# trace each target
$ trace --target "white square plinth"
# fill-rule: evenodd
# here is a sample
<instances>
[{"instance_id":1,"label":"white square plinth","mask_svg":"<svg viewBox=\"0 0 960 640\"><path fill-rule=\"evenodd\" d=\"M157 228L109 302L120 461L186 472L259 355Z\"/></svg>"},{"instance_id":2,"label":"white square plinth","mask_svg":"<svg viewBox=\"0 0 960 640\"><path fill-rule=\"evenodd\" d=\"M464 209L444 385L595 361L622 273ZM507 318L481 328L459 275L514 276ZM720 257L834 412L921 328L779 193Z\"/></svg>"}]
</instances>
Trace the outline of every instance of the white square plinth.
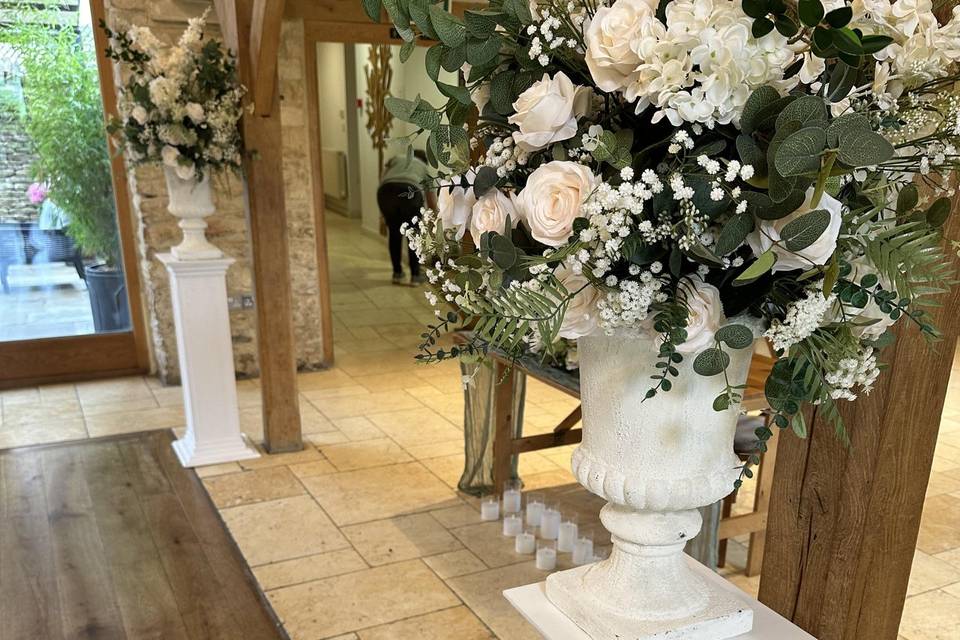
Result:
<instances>
[{"instance_id":1,"label":"white square plinth","mask_svg":"<svg viewBox=\"0 0 960 640\"><path fill-rule=\"evenodd\" d=\"M546 596L544 581L506 590L502 594L546 640L592 640L589 636L575 624L549 601ZM736 636L734 640L816 640L815 638L758 601L752 598L714 572L688 557L687 560L692 569L716 586L733 596L742 599L745 605L754 611L754 628L749 632Z\"/></svg>"}]
</instances>

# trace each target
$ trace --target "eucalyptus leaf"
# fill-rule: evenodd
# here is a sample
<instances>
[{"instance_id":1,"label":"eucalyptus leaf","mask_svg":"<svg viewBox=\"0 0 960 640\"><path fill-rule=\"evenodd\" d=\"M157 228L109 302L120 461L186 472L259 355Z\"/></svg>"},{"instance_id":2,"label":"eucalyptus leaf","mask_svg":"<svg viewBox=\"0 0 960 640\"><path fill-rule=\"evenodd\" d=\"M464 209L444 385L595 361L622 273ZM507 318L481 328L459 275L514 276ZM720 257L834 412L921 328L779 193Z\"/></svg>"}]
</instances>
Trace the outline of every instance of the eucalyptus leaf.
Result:
<instances>
[{"instance_id":1,"label":"eucalyptus leaf","mask_svg":"<svg viewBox=\"0 0 960 640\"><path fill-rule=\"evenodd\" d=\"M381 13L382 4L381 0L362 0L363 9L368 17L374 22L380 23Z\"/></svg>"},{"instance_id":2,"label":"eucalyptus leaf","mask_svg":"<svg viewBox=\"0 0 960 640\"><path fill-rule=\"evenodd\" d=\"M798 5L798 14L803 24L808 27L814 27L819 24L824 17L825 13L824 7L820 0L799 0Z\"/></svg>"},{"instance_id":3,"label":"eucalyptus leaf","mask_svg":"<svg viewBox=\"0 0 960 640\"><path fill-rule=\"evenodd\" d=\"M940 227L946 222L951 212L951 202L949 198L945 197L941 197L935 201L927 210L925 215L927 223L935 227Z\"/></svg>"},{"instance_id":4,"label":"eucalyptus leaf","mask_svg":"<svg viewBox=\"0 0 960 640\"><path fill-rule=\"evenodd\" d=\"M810 246L820 238L829 226L831 219L830 211L819 209L804 214L786 224L781 231L780 235L787 249L791 251L800 251Z\"/></svg>"},{"instance_id":5,"label":"eucalyptus leaf","mask_svg":"<svg viewBox=\"0 0 960 640\"><path fill-rule=\"evenodd\" d=\"M715 347L706 349L697 355L694 361L693 366L694 371L699 375L707 377L717 375L723 372L729 364L730 360L730 356L720 349Z\"/></svg>"},{"instance_id":6,"label":"eucalyptus leaf","mask_svg":"<svg viewBox=\"0 0 960 640\"><path fill-rule=\"evenodd\" d=\"M503 38L495 34L484 39L468 38L466 49L466 53L467 61L472 65L481 66L494 61L497 57L503 44Z\"/></svg>"},{"instance_id":7,"label":"eucalyptus leaf","mask_svg":"<svg viewBox=\"0 0 960 640\"><path fill-rule=\"evenodd\" d=\"M495 187L500 180L495 168L485 165L479 168L474 179L473 188L474 194L478 199L486 193Z\"/></svg>"},{"instance_id":8,"label":"eucalyptus leaf","mask_svg":"<svg viewBox=\"0 0 960 640\"><path fill-rule=\"evenodd\" d=\"M467 88L456 85L452 85L441 82L437 82L436 85L442 94L459 102L465 105L471 105L472 101L470 92Z\"/></svg>"},{"instance_id":9,"label":"eucalyptus leaf","mask_svg":"<svg viewBox=\"0 0 960 640\"><path fill-rule=\"evenodd\" d=\"M842 137L850 135L856 135L860 132L864 131L868 132L872 131L870 120L862 114L858 113L848 113L833 119L827 129L827 145L832 148L837 148Z\"/></svg>"},{"instance_id":10,"label":"eucalyptus leaf","mask_svg":"<svg viewBox=\"0 0 960 640\"><path fill-rule=\"evenodd\" d=\"M776 89L768 85L763 85L752 93L748 98L743 109L740 122L743 133L749 135L755 130L757 123L757 117L763 108L768 106L780 99L780 94Z\"/></svg>"},{"instance_id":11,"label":"eucalyptus leaf","mask_svg":"<svg viewBox=\"0 0 960 640\"><path fill-rule=\"evenodd\" d=\"M509 237L500 234L490 233L490 258L496 266L505 271L509 270L516 264L518 257L518 251Z\"/></svg>"},{"instance_id":12,"label":"eucalyptus leaf","mask_svg":"<svg viewBox=\"0 0 960 640\"><path fill-rule=\"evenodd\" d=\"M724 343L729 347L733 349L741 349L749 347L754 343L754 336L751 330L746 326L742 324L730 324L722 327L716 332L715 336L716 340Z\"/></svg>"},{"instance_id":13,"label":"eucalyptus leaf","mask_svg":"<svg viewBox=\"0 0 960 640\"><path fill-rule=\"evenodd\" d=\"M783 176L791 176L818 173L821 163L821 156L826 146L826 133L824 129L816 126L811 126L800 130L784 140L777 149L775 157L775 164L777 172Z\"/></svg>"},{"instance_id":14,"label":"eucalyptus leaf","mask_svg":"<svg viewBox=\"0 0 960 640\"><path fill-rule=\"evenodd\" d=\"M515 99L512 72L504 71L493 77L490 86L490 103L496 112L505 115L511 113L513 109L512 105Z\"/></svg>"},{"instance_id":15,"label":"eucalyptus leaf","mask_svg":"<svg viewBox=\"0 0 960 640\"><path fill-rule=\"evenodd\" d=\"M747 284L761 277L772 269L777 260L776 254L770 249L763 253L740 274L733 281L734 286Z\"/></svg>"},{"instance_id":16,"label":"eucalyptus leaf","mask_svg":"<svg viewBox=\"0 0 960 640\"><path fill-rule=\"evenodd\" d=\"M894 147L885 137L873 131L857 131L842 134L839 139L838 159L847 166L856 167L874 166L884 162L892 157L894 153Z\"/></svg>"},{"instance_id":17,"label":"eucalyptus leaf","mask_svg":"<svg viewBox=\"0 0 960 640\"><path fill-rule=\"evenodd\" d=\"M905 213L916 207L919 201L919 191L915 184L908 184L902 188L898 195L896 207L896 213L901 214Z\"/></svg>"},{"instance_id":18,"label":"eucalyptus leaf","mask_svg":"<svg viewBox=\"0 0 960 640\"><path fill-rule=\"evenodd\" d=\"M740 159L742 163L751 165L754 169L756 176L763 177L767 175L766 166L766 155L753 138L752 136L742 134L737 137L736 146Z\"/></svg>"},{"instance_id":19,"label":"eucalyptus leaf","mask_svg":"<svg viewBox=\"0 0 960 640\"><path fill-rule=\"evenodd\" d=\"M453 15L444 9L441 5L434 4L430 6L429 12L432 24L441 42L449 47L454 48L459 47L465 43L466 39L466 29L464 24Z\"/></svg>"},{"instance_id":20,"label":"eucalyptus leaf","mask_svg":"<svg viewBox=\"0 0 960 640\"><path fill-rule=\"evenodd\" d=\"M723 227L714 246L715 253L720 256L724 256L738 248L743 242L754 227L753 216L743 213L732 216Z\"/></svg>"},{"instance_id":21,"label":"eucalyptus leaf","mask_svg":"<svg viewBox=\"0 0 960 640\"><path fill-rule=\"evenodd\" d=\"M429 10L432 3L428 0L409 0L407 7L410 17L420 30L425 37L435 40L439 38L433 27Z\"/></svg>"},{"instance_id":22,"label":"eucalyptus leaf","mask_svg":"<svg viewBox=\"0 0 960 640\"><path fill-rule=\"evenodd\" d=\"M855 85L858 73L858 69L849 65L839 59L835 64L833 69L830 75L826 97L832 103L837 103L844 99L850 92Z\"/></svg>"},{"instance_id":23,"label":"eucalyptus leaf","mask_svg":"<svg viewBox=\"0 0 960 640\"><path fill-rule=\"evenodd\" d=\"M498 23L498 19L504 15L503 12L491 10L466 10L464 13L464 22L467 29L472 36L481 39L491 36L495 31Z\"/></svg>"},{"instance_id":24,"label":"eucalyptus leaf","mask_svg":"<svg viewBox=\"0 0 960 640\"><path fill-rule=\"evenodd\" d=\"M822 97L811 95L807 95L796 99L786 106L778 116L776 125L778 129L784 127L787 123L796 121L804 128L821 123L825 125L828 119L827 109Z\"/></svg>"},{"instance_id":25,"label":"eucalyptus leaf","mask_svg":"<svg viewBox=\"0 0 960 640\"><path fill-rule=\"evenodd\" d=\"M401 63L405 63L410 57L416 47L415 41L405 41L400 49L399 56Z\"/></svg>"},{"instance_id":26,"label":"eucalyptus leaf","mask_svg":"<svg viewBox=\"0 0 960 640\"><path fill-rule=\"evenodd\" d=\"M425 65L428 76L435 82L438 80L441 67L441 60L443 53L444 45L438 44L429 48L425 55Z\"/></svg>"}]
</instances>

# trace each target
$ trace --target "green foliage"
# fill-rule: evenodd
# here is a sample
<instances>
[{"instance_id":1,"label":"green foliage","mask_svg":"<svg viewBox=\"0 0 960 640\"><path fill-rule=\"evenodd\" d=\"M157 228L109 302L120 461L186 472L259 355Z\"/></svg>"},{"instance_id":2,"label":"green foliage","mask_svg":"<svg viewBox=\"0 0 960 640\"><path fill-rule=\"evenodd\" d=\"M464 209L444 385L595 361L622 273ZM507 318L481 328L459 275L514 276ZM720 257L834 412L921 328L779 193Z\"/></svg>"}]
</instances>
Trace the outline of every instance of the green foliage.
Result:
<instances>
[{"instance_id":1,"label":"green foliage","mask_svg":"<svg viewBox=\"0 0 960 640\"><path fill-rule=\"evenodd\" d=\"M38 159L35 168L36 178L49 184L49 198L70 216L70 224L67 230L87 255L98 257L111 266L120 264L120 249L99 82L91 33L87 30L77 31L56 27L44 10L21 4L13 23L0 30L0 41L11 46L18 54L24 71L23 92L26 106L23 121Z\"/></svg>"}]
</instances>

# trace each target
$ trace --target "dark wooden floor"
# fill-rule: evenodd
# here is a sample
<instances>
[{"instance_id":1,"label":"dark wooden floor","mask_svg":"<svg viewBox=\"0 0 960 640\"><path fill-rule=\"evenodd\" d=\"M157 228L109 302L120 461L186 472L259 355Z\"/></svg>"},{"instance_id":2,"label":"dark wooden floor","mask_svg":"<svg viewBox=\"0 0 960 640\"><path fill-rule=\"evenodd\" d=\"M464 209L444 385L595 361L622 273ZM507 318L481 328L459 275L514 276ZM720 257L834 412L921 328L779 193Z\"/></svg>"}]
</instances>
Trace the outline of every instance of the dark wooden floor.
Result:
<instances>
[{"instance_id":1,"label":"dark wooden floor","mask_svg":"<svg viewBox=\"0 0 960 640\"><path fill-rule=\"evenodd\" d=\"M275 639L284 637L264 605L243 560L194 473L180 467L170 446L172 435L166 430L120 437L0 452L0 640L49 640L81 638L231 639Z\"/></svg>"}]
</instances>

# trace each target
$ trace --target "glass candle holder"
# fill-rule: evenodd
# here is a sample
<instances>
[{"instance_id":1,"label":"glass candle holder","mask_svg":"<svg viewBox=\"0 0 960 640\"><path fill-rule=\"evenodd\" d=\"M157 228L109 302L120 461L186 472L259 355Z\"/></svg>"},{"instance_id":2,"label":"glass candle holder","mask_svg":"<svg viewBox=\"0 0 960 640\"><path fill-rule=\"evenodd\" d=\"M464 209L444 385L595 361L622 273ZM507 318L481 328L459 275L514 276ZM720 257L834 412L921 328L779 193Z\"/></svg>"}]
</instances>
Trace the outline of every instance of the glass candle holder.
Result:
<instances>
[{"instance_id":1,"label":"glass candle holder","mask_svg":"<svg viewBox=\"0 0 960 640\"><path fill-rule=\"evenodd\" d=\"M547 540L557 540L562 517L558 505L546 505L541 515L540 526L540 537Z\"/></svg>"},{"instance_id":2,"label":"glass candle holder","mask_svg":"<svg viewBox=\"0 0 960 640\"><path fill-rule=\"evenodd\" d=\"M495 521L499 519L500 511L500 506L498 496L494 495L488 495L481 498L481 521Z\"/></svg>"},{"instance_id":3,"label":"glass candle holder","mask_svg":"<svg viewBox=\"0 0 960 640\"><path fill-rule=\"evenodd\" d=\"M564 514L558 531L557 548L559 552L569 553L573 552L575 544L578 538L578 519L576 514Z\"/></svg>"},{"instance_id":4,"label":"glass candle holder","mask_svg":"<svg viewBox=\"0 0 960 640\"><path fill-rule=\"evenodd\" d=\"M535 552L536 548L536 540L534 532L528 529L518 534L515 538L515 551L519 554L531 554Z\"/></svg>"},{"instance_id":5,"label":"glass candle holder","mask_svg":"<svg viewBox=\"0 0 960 640\"><path fill-rule=\"evenodd\" d=\"M505 514L514 513L519 513L522 509L522 500L521 485L519 480L511 480L504 483L502 498L503 506L503 510Z\"/></svg>"},{"instance_id":6,"label":"glass candle holder","mask_svg":"<svg viewBox=\"0 0 960 640\"><path fill-rule=\"evenodd\" d=\"M572 560L574 564L578 566L588 564L593 562L593 541L591 537L586 536L582 536L575 542L572 554Z\"/></svg>"},{"instance_id":7,"label":"glass candle holder","mask_svg":"<svg viewBox=\"0 0 960 640\"><path fill-rule=\"evenodd\" d=\"M523 521L522 516L518 513L509 513L504 515L502 529L503 536L514 537L523 532Z\"/></svg>"},{"instance_id":8,"label":"glass candle holder","mask_svg":"<svg viewBox=\"0 0 960 640\"><path fill-rule=\"evenodd\" d=\"M556 545L556 541L552 540L546 540L542 539L537 542L535 565L537 569L545 571L553 571L556 567L557 554Z\"/></svg>"},{"instance_id":9,"label":"glass candle holder","mask_svg":"<svg viewBox=\"0 0 960 640\"><path fill-rule=\"evenodd\" d=\"M544 508L544 504L543 495L539 493L528 493L526 500L526 525L530 527L539 527Z\"/></svg>"}]
</instances>

